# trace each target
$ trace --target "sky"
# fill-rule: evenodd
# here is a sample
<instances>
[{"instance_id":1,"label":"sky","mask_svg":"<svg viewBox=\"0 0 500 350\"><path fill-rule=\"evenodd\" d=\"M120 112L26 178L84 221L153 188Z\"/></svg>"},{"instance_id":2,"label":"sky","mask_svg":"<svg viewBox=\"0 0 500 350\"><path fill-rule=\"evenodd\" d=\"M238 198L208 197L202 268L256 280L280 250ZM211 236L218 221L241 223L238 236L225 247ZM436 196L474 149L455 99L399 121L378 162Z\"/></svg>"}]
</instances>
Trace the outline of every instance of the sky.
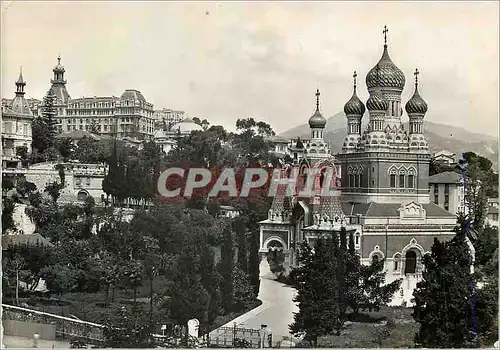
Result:
<instances>
[{"instance_id":1,"label":"sky","mask_svg":"<svg viewBox=\"0 0 500 350\"><path fill-rule=\"evenodd\" d=\"M353 70L358 72L358 96L365 102L368 97L365 81L366 74L380 59L383 48L383 27L387 24L389 52L394 63L405 73L407 82L402 96L404 104L412 96L415 67L419 70L419 92L429 105L427 120L462 127L475 132L498 135L499 95L499 2L430 2L341 2L234 2L88 1L82 2L2 1L2 57L1 97L13 98L20 67L27 82L26 96L41 99L48 90L59 52L66 70L67 89L72 98L98 96L120 96L125 89L137 89L158 109L167 108L183 110L190 116L203 118L232 130L237 118L250 117L267 122L279 133L306 122L315 110L315 89L321 90L321 111L327 117L338 113L352 94Z\"/></svg>"}]
</instances>

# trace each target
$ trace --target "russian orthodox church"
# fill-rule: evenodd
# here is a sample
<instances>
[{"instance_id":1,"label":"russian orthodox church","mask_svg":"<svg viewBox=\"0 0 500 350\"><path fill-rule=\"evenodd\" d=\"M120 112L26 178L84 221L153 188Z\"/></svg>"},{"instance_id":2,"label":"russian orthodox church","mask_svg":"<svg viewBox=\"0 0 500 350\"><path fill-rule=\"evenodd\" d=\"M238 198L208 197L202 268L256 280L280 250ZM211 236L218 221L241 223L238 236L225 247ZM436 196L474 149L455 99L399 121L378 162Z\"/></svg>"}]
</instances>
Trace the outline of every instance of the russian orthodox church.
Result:
<instances>
[{"instance_id":1,"label":"russian orthodox church","mask_svg":"<svg viewBox=\"0 0 500 350\"><path fill-rule=\"evenodd\" d=\"M428 108L418 89L418 70L415 71L414 95L406 102L405 109L409 119L409 127L406 131L402 123L403 112L401 97L406 81L404 73L394 64L389 55L387 40L387 28L384 28L384 43L382 57L366 76L366 84L370 96L365 105L356 94L356 71L354 77L353 95L344 106L347 123L347 133L341 152L334 158L323 138L326 120L321 114L318 99L315 112L309 120L311 139L304 143L299 163L282 169L283 177L290 177L292 167L298 167L297 188L292 197L286 195L284 186L279 187L270 210L268 219L261 222L260 233L260 252L264 254L279 250L284 256L284 267L286 271L297 264L297 244L305 240L312 244L318 236L328 236L343 227L354 234L356 250L364 264L368 264L375 259L385 259L386 279L388 283L403 277L401 288L393 300L394 305L411 304L413 290L421 277L423 255L430 251L434 238L449 240L455 236L456 217L429 200L429 165L431 154L424 133L424 118ZM303 186L304 174L315 171L314 194L309 198L299 197L299 190ZM325 179L326 169L334 172L329 188L335 188L334 195L327 197L321 196L320 188ZM366 129L362 129L362 120L367 110L369 120Z\"/></svg>"}]
</instances>

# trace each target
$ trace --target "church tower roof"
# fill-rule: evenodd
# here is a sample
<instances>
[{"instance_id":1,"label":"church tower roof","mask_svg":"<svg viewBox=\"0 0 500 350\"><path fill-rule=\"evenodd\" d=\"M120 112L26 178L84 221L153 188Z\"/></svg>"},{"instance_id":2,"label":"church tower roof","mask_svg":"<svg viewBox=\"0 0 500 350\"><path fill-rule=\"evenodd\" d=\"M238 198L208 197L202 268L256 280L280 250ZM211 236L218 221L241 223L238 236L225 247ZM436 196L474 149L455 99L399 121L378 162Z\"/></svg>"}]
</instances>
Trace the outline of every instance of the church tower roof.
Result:
<instances>
[{"instance_id":1,"label":"church tower roof","mask_svg":"<svg viewBox=\"0 0 500 350\"><path fill-rule=\"evenodd\" d=\"M362 117L366 110L365 106L362 101L361 101L357 95L356 90L356 82L357 74L355 70L353 76L354 81L353 90L353 94L349 101L345 104L344 108L344 112L346 116L353 115L360 116Z\"/></svg>"},{"instance_id":2,"label":"church tower roof","mask_svg":"<svg viewBox=\"0 0 500 350\"><path fill-rule=\"evenodd\" d=\"M51 82L51 86L50 91L55 95L56 99L56 105L67 105L71 98L66 88L66 80L64 79L64 75L65 71L64 66L61 65L61 58L60 53L57 59L58 63L53 69L54 76Z\"/></svg>"},{"instance_id":3,"label":"church tower roof","mask_svg":"<svg viewBox=\"0 0 500 350\"><path fill-rule=\"evenodd\" d=\"M410 99L405 105L405 109L408 114L424 114L427 112L428 108L427 104L424 99L420 96L418 89L418 78L419 72L417 68L414 73L415 77L415 90L413 95Z\"/></svg>"},{"instance_id":4,"label":"church tower roof","mask_svg":"<svg viewBox=\"0 0 500 350\"><path fill-rule=\"evenodd\" d=\"M323 128L325 127L327 122L320 112L319 107L319 100L320 94L319 89L317 89L316 96L316 109L315 113L311 116L309 120L309 124L311 128Z\"/></svg>"},{"instance_id":5,"label":"church tower roof","mask_svg":"<svg viewBox=\"0 0 500 350\"><path fill-rule=\"evenodd\" d=\"M384 33L384 48L382 56L378 63L368 73L366 77L366 84L369 90L378 86L380 88L391 88L403 91L405 84L405 75L393 62L390 57L388 52L387 39L387 35L388 31L387 26L384 26L383 35ZM377 67L380 69L379 76L377 78Z\"/></svg>"},{"instance_id":6,"label":"church tower roof","mask_svg":"<svg viewBox=\"0 0 500 350\"><path fill-rule=\"evenodd\" d=\"M369 111L385 111L389 108L389 103L381 91L377 83L375 83L374 88L370 93L370 97L367 101L366 105ZM379 73L380 71L378 65L375 68L375 73L376 81L379 81Z\"/></svg>"},{"instance_id":7,"label":"church tower roof","mask_svg":"<svg viewBox=\"0 0 500 350\"><path fill-rule=\"evenodd\" d=\"M24 98L25 93L24 89L26 85L26 82L23 77L22 70L21 66L19 77L15 84L16 86L16 90L14 99L13 99L10 107L11 111L17 114L24 115L33 115L30 107L28 101Z\"/></svg>"}]
</instances>

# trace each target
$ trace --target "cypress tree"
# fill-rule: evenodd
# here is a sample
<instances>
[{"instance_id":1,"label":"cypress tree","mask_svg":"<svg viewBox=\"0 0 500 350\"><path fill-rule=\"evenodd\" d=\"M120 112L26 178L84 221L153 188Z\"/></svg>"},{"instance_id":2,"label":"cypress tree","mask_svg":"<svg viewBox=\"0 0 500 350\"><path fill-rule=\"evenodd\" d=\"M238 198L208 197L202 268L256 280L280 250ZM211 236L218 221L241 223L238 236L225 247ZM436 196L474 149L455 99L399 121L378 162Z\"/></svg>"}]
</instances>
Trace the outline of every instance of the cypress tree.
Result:
<instances>
[{"instance_id":1,"label":"cypress tree","mask_svg":"<svg viewBox=\"0 0 500 350\"><path fill-rule=\"evenodd\" d=\"M250 237L250 248L248 260L248 271L250 278L251 283L254 289L254 293L258 296L260 285L260 255L259 250L260 246L259 237L259 231L252 231Z\"/></svg>"},{"instance_id":2,"label":"cypress tree","mask_svg":"<svg viewBox=\"0 0 500 350\"><path fill-rule=\"evenodd\" d=\"M233 282L234 260L234 252L233 235L230 226L226 225L224 228L222 236L221 255L221 259L219 267L221 278L221 296L222 306L225 312L228 313L232 311L233 293Z\"/></svg>"},{"instance_id":3,"label":"cypress tree","mask_svg":"<svg viewBox=\"0 0 500 350\"><path fill-rule=\"evenodd\" d=\"M49 131L52 141L54 141L54 137L58 134L56 123L57 125L56 115L57 117L57 111L55 107L56 100L56 96L51 88L49 90L43 100L42 115L48 127ZM50 145L53 146L53 143Z\"/></svg>"},{"instance_id":4,"label":"cypress tree","mask_svg":"<svg viewBox=\"0 0 500 350\"><path fill-rule=\"evenodd\" d=\"M221 304L219 286L220 282L220 277L215 268L214 255L207 242L204 242L201 253L200 262L200 270L201 282L203 286L208 293L210 299L208 307L208 324L212 324L220 313Z\"/></svg>"},{"instance_id":5,"label":"cypress tree","mask_svg":"<svg viewBox=\"0 0 500 350\"><path fill-rule=\"evenodd\" d=\"M244 222L241 217L237 217L233 223L234 230L238 238L238 252L237 256L238 266L243 272L248 273L248 256L246 237L246 232Z\"/></svg>"}]
</instances>

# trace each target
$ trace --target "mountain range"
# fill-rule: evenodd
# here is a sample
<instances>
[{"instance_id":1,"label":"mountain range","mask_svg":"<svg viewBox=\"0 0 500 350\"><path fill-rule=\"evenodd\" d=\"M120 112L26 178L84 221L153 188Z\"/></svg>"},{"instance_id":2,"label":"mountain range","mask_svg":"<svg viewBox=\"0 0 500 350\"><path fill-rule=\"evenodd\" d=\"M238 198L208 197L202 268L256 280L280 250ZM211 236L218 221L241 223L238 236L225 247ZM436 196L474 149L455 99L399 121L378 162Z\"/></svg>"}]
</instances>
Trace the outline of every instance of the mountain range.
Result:
<instances>
[{"instance_id":1,"label":"mountain range","mask_svg":"<svg viewBox=\"0 0 500 350\"><path fill-rule=\"evenodd\" d=\"M470 132L463 128L449 125L425 121L424 126L425 135L433 153L442 150L446 150L455 153L459 159L463 152L472 151L491 160L495 169L498 169L498 139L492 136ZM340 152L345 137L347 133L347 120L344 112L340 112L327 119L324 135L325 141L329 143L333 154ZM306 138L310 137L309 125L306 123L293 128L279 135L285 138L299 137ZM404 123L405 130L408 130L408 121ZM367 126L363 125L363 130ZM367 120L366 116L362 119Z\"/></svg>"}]
</instances>

